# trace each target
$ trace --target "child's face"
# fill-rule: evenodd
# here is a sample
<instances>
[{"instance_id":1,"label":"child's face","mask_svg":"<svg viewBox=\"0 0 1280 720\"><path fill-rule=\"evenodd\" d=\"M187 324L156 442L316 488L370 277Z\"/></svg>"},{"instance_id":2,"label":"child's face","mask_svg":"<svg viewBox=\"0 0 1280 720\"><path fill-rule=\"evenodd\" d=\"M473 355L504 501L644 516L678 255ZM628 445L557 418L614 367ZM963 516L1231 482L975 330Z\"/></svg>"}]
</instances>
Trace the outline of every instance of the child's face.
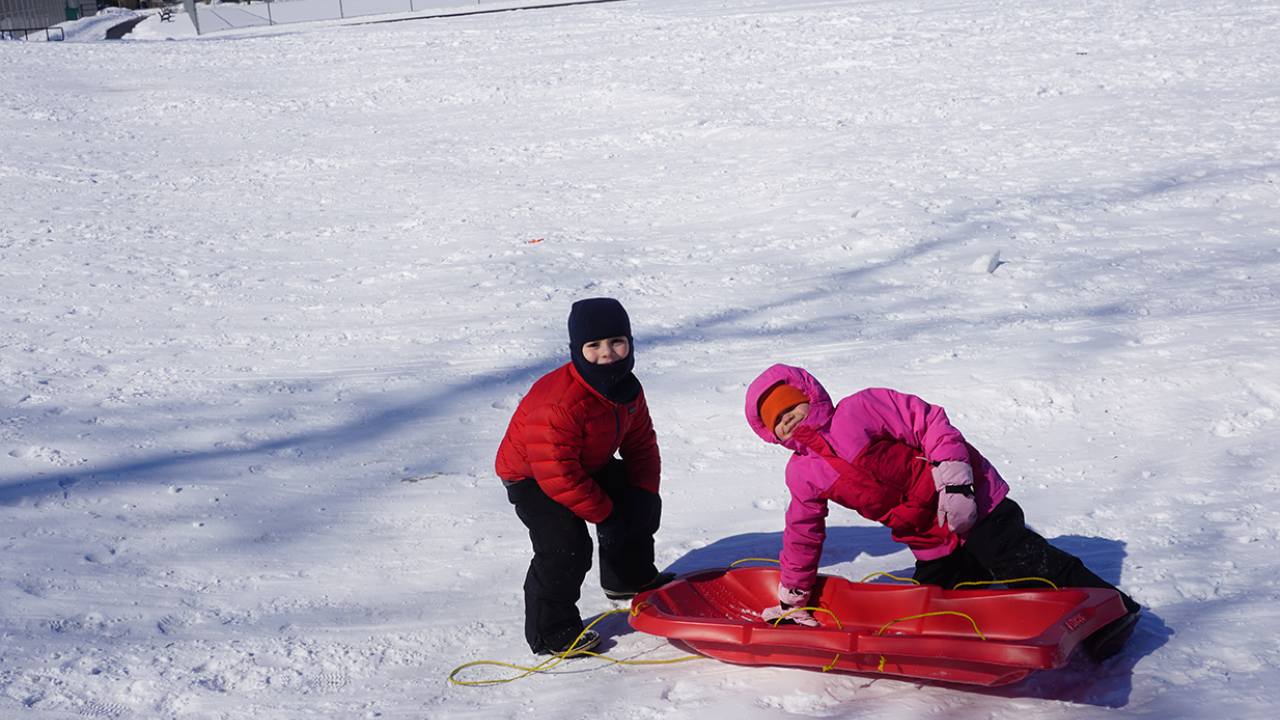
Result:
<instances>
[{"instance_id":1,"label":"child's face","mask_svg":"<svg viewBox=\"0 0 1280 720\"><path fill-rule=\"evenodd\" d=\"M619 336L585 343L582 348L582 353L587 362L591 364L606 365L625 359L629 353L629 343L627 337Z\"/></svg>"},{"instance_id":2,"label":"child's face","mask_svg":"<svg viewBox=\"0 0 1280 720\"><path fill-rule=\"evenodd\" d=\"M799 425L808 415L811 404L806 402L796 405L779 415L774 431L775 436L780 441L785 441L790 439Z\"/></svg>"}]
</instances>

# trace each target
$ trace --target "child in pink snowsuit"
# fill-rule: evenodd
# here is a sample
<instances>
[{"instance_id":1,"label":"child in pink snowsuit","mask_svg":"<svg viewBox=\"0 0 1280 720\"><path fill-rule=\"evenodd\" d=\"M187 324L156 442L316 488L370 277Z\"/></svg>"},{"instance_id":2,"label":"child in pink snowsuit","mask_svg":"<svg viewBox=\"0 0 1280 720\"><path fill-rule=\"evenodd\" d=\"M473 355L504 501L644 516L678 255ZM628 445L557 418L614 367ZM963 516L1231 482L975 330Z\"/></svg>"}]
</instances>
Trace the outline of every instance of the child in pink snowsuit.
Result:
<instances>
[{"instance_id":1,"label":"child in pink snowsuit","mask_svg":"<svg viewBox=\"0 0 1280 720\"><path fill-rule=\"evenodd\" d=\"M748 423L762 439L794 451L786 470L786 483L791 493L783 539L778 607L764 611L765 620L784 619L815 627L820 623L804 608L814 585L825 538L829 501L889 527L895 540L909 546L916 559L915 580L950 589L961 583L1043 577L1059 587L1115 588L1087 569L1079 559L1055 547L1026 526L1021 508L1007 496L1009 487L997 471L951 424L944 410L913 395L877 388L862 390L834 405L824 388L804 369L774 364L748 387L745 409ZM1099 661L1117 653L1137 623L1141 606L1121 592L1128 613L1087 638L1084 644L1090 655ZM1041 582L1007 583L1011 587L1044 586Z\"/></svg>"}]
</instances>

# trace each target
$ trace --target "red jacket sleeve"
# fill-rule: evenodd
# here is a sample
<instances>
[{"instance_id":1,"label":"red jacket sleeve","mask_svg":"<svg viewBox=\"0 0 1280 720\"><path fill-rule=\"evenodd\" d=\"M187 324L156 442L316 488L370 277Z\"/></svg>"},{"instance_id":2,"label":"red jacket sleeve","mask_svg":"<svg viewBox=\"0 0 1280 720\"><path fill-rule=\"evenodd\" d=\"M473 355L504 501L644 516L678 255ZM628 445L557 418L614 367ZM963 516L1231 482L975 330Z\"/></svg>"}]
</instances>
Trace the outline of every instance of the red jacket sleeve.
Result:
<instances>
[{"instance_id":1,"label":"red jacket sleeve","mask_svg":"<svg viewBox=\"0 0 1280 720\"><path fill-rule=\"evenodd\" d=\"M629 483L657 494L660 488L661 460L655 432L644 395L643 390L636 404L636 409L620 447L619 454L626 463ZM626 406L619 406L619 412L626 412Z\"/></svg>"}]
</instances>

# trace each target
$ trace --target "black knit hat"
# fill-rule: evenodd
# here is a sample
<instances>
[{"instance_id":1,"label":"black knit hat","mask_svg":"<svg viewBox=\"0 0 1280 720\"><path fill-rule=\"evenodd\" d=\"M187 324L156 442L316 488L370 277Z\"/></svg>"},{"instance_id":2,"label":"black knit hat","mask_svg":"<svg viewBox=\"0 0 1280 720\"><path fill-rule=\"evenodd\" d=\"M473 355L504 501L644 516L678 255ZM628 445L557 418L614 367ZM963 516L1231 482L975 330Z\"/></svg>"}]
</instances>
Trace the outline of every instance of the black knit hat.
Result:
<instances>
[{"instance_id":1,"label":"black knit hat","mask_svg":"<svg viewBox=\"0 0 1280 720\"><path fill-rule=\"evenodd\" d=\"M632 336L628 314L619 301L612 298L592 298L578 301L573 304L568 321L570 343L580 350L581 346L588 342L616 337L627 337L630 342Z\"/></svg>"},{"instance_id":2,"label":"black knit hat","mask_svg":"<svg viewBox=\"0 0 1280 720\"><path fill-rule=\"evenodd\" d=\"M620 302L611 298L592 298L575 302L572 306L568 322L571 360L581 378L604 397L614 402L631 403L640 393L640 384L632 373L635 360L635 349L628 315ZM595 365L586 361L582 349L586 343L616 337L627 337L629 350L626 358L608 365Z\"/></svg>"}]
</instances>

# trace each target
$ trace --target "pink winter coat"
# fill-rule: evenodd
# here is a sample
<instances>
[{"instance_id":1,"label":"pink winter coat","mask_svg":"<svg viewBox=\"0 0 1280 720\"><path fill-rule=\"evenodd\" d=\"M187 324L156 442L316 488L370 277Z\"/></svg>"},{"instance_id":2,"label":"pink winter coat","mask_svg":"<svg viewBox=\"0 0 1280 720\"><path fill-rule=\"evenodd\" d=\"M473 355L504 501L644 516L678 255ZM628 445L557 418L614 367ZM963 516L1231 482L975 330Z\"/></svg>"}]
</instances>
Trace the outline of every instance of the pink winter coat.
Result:
<instances>
[{"instance_id":1,"label":"pink winter coat","mask_svg":"<svg viewBox=\"0 0 1280 720\"><path fill-rule=\"evenodd\" d=\"M912 395L879 388L861 390L834 406L827 392L807 370L776 364L760 375L747 389L746 414L749 424L761 438L794 451L786 469L786 482L792 497L786 513L781 581L788 588L807 590L814 584L825 538L829 500L891 528L894 539L909 546L919 561L944 557L965 541L937 523L937 494L930 464L943 461L965 461L972 465L979 522L1006 496L1009 488L992 465L973 448L950 422L944 410ZM781 443L760 418L758 407L763 394L781 381L801 391L810 401L810 413L790 439Z\"/></svg>"}]
</instances>

